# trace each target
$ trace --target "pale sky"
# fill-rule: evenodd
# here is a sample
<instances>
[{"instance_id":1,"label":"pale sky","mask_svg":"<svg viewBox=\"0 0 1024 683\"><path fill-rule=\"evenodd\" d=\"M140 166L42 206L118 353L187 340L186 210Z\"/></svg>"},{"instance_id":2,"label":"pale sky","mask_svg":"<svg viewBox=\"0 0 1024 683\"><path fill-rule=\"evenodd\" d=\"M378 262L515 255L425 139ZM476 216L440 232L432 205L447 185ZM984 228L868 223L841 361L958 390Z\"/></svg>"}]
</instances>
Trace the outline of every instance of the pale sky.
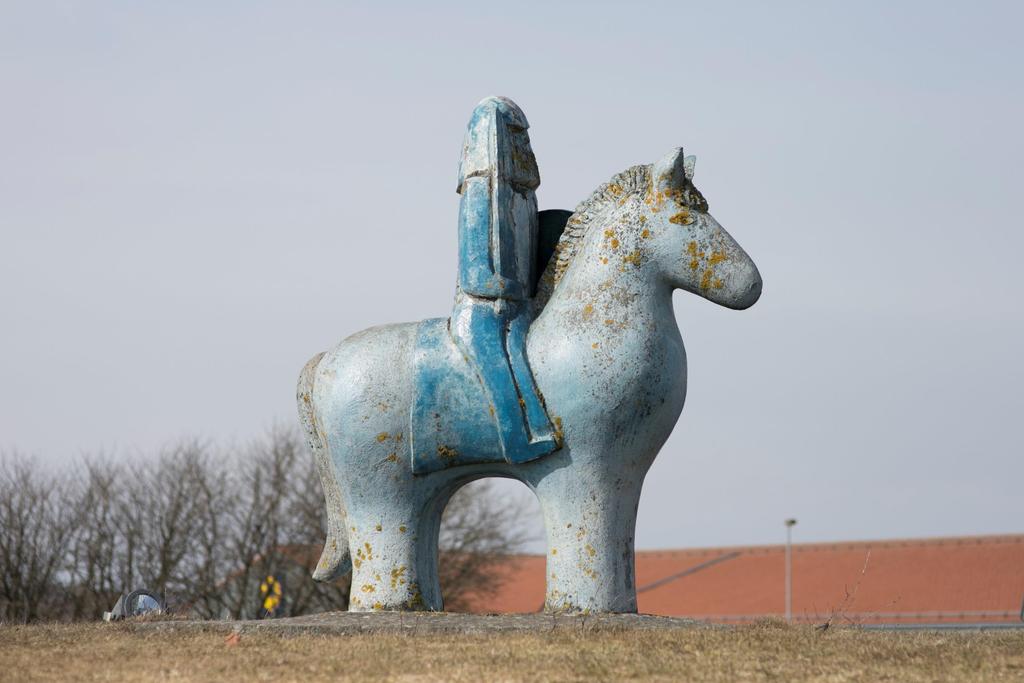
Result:
<instances>
[{"instance_id":1,"label":"pale sky","mask_svg":"<svg viewBox=\"0 0 1024 683\"><path fill-rule=\"evenodd\" d=\"M612 174L681 146L698 157L695 179L716 217L756 260L765 281L763 299L747 312L728 311L686 293L675 294L676 311L689 357L689 392L682 418L647 478L636 535L639 548L779 542L785 517L798 517L796 540L829 540L1024 532L1022 417L1024 146L1024 5L980 2L635 3L49 2L0 3L0 449L32 454L59 466L90 452L146 453L193 434L220 445L256 436L276 423L295 423L295 379L307 358L366 326L448 314L455 280L458 158L465 125L475 102L492 93L510 96L525 110L542 175L541 208L572 208Z\"/></svg>"}]
</instances>

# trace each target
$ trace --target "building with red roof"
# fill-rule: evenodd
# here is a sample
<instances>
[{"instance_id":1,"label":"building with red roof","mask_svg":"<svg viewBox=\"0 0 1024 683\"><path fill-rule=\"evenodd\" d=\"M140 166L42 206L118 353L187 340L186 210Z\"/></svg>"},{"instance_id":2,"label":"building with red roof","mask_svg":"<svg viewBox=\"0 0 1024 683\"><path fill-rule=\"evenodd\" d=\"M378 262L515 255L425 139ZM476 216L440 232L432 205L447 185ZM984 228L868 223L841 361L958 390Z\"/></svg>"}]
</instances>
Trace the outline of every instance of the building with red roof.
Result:
<instances>
[{"instance_id":1,"label":"building with red roof","mask_svg":"<svg viewBox=\"0 0 1024 683\"><path fill-rule=\"evenodd\" d=\"M1020 535L800 544L792 545L792 611L794 622L871 624L959 624L1008 623L1024 621L1024 534ZM747 622L765 618L783 618L785 611L785 545L637 551L636 570L639 612L693 618L718 622ZM542 609L544 598L545 557L538 555L512 556L498 568L504 580L497 593L469 601L473 612L533 612Z\"/></svg>"}]
</instances>

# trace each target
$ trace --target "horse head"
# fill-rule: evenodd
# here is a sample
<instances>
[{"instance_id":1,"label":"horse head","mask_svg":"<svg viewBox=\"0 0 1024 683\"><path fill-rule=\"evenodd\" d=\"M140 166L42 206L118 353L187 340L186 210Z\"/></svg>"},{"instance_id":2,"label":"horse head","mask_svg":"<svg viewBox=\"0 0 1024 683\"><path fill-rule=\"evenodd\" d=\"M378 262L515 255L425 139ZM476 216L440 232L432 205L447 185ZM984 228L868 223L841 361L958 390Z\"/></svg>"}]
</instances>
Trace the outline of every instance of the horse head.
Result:
<instances>
[{"instance_id":1,"label":"horse head","mask_svg":"<svg viewBox=\"0 0 1024 683\"><path fill-rule=\"evenodd\" d=\"M655 249L668 257L658 260L663 269L659 276L672 287L689 291L720 305L734 309L747 309L758 300L763 285L757 266L736 241L708 211L708 203L693 184L695 156L684 156L682 147L673 150L651 167L649 191L644 199L645 213L644 227L656 242Z\"/></svg>"},{"instance_id":2,"label":"horse head","mask_svg":"<svg viewBox=\"0 0 1024 683\"><path fill-rule=\"evenodd\" d=\"M695 156L684 156L682 148L675 148L655 164L634 166L614 176L579 205L568 221L538 286L537 309L544 307L551 296L570 282L577 289L605 289L605 282L629 283L653 289L684 289L718 304L735 309L748 308L758 300L763 285L758 269L748 255L708 211L708 203L693 184Z\"/></svg>"}]
</instances>

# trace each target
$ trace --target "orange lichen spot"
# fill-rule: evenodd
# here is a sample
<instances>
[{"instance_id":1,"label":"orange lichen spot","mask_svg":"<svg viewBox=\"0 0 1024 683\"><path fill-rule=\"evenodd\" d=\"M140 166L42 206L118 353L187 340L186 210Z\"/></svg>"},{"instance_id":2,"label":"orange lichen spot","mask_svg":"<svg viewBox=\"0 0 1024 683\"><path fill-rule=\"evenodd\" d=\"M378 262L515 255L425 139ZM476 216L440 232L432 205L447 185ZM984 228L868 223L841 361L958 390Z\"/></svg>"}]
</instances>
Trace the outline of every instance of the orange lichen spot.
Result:
<instances>
[{"instance_id":1,"label":"orange lichen spot","mask_svg":"<svg viewBox=\"0 0 1024 683\"><path fill-rule=\"evenodd\" d=\"M593 344L592 342L592 348L595 349L599 348L599 344L598 342L594 342Z\"/></svg>"},{"instance_id":2,"label":"orange lichen spot","mask_svg":"<svg viewBox=\"0 0 1024 683\"><path fill-rule=\"evenodd\" d=\"M390 462L397 462L397 453L393 452L387 456L386 460Z\"/></svg>"},{"instance_id":3,"label":"orange lichen spot","mask_svg":"<svg viewBox=\"0 0 1024 683\"><path fill-rule=\"evenodd\" d=\"M442 459L449 461L454 460L458 455L457 450L448 446L444 445L439 445L437 448L437 452Z\"/></svg>"},{"instance_id":4,"label":"orange lichen spot","mask_svg":"<svg viewBox=\"0 0 1024 683\"><path fill-rule=\"evenodd\" d=\"M412 597L405 604L408 609L414 609L418 607L423 607L425 604L423 600L421 592L418 589L417 584L414 582L410 584L410 589L414 592Z\"/></svg>"},{"instance_id":5,"label":"orange lichen spot","mask_svg":"<svg viewBox=\"0 0 1024 683\"><path fill-rule=\"evenodd\" d=\"M639 266L641 263L641 254L640 250L635 250L622 258L624 263L629 263L635 266Z\"/></svg>"},{"instance_id":6,"label":"orange lichen spot","mask_svg":"<svg viewBox=\"0 0 1024 683\"><path fill-rule=\"evenodd\" d=\"M727 260L727 256L725 252L718 250L713 250L709 259L709 264L712 266Z\"/></svg>"},{"instance_id":7,"label":"orange lichen spot","mask_svg":"<svg viewBox=\"0 0 1024 683\"><path fill-rule=\"evenodd\" d=\"M640 234L641 238L645 239L650 237L650 232L648 229L644 228L641 232Z\"/></svg>"},{"instance_id":8,"label":"orange lichen spot","mask_svg":"<svg viewBox=\"0 0 1024 683\"><path fill-rule=\"evenodd\" d=\"M587 553L590 557L592 557L596 556L596 552L595 548L591 545L589 544L585 544L585 549Z\"/></svg>"},{"instance_id":9,"label":"orange lichen spot","mask_svg":"<svg viewBox=\"0 0 1024 683\"><path fill-rule=\"evenodd\" d=\"M724 285L724 284L723 280L716 278L713 283L713 287L716 289L721 289Z\"/></svg>"},{"instance_id":10,"label":"orange lichen spot","mask_svg":"<svg viewBox=\"0 0 1024 683\"><path fill-rule=\"evenodd\" d=\"M623 188L619 184L613 183L608 186L608 191L612 193L613 195L617 196L623 193Z\"/></svg>"},{"instance_id":11,"label":"orange lichen spot","mask_svg":"<svg viewBox=\"0 0 1024 683\"><path fill-rule=\"evenodd\" d=\"M564 439L564 435L561 417L555 416L553 419L555 427L555 431L553 437L557 445L560 447L563 445Z\"/></svg>"},{"instance_id":12,"label":"orange lichen spot","mask_svg":"<svg viewBox=\"0 0 1024 683\"><path fill-rule=\"evenodd\" d=\"M401 442L403 438L403 433L397 433L394 438L397 442Z\"/></svg>"},{"instance_id":13,"label":"orange lichen spot","mask_svg":"<svg viewBox=\"0 0 1024 683\"><path fill-rule=\"evenodd\" d=\"M607 257L600 257L602 264L607 264L609 260Z\"/></svg>"},{"instance_id":14,"label":"orange lichen spot","mask_svg":"<svg viewBox=\"0 0 1024 683\"><path fill-rule=\"evenodd\" d=\"M379 601L374 603L372 607L374 611L379 611L383 610L383 605Z\"/></svg>"},{"instance_id":15,"label":"orange lichen spot","mask_svg":"<svg viewBox=\"0 0 1024 683\"><path fill-rule=\"evenodd\" d=\"M361 589L363 593L370 593L375 592L375 586L371 584L364 584Z\"/></svg>"},{"instance_id":16,"label":"orange lichen spot","mask_svg":"<svg viewBox=\"0 0 1024 683\"><path fill-rule=\"evenodd\" d=\"M709 289L712 283L713 271L709 268L703 271L701 279L700 286L701 290L705 290Z\"/></svg>"},{"instance_id":17,"label":"orange lichen spot","mask_svg":"<svg viewBox=\"0 0 1024 683\"><path fill-rule=\"evenodd\" d=\"M645 224L647 220L646 216L642 214L638 216L638 220L641 225Z\"/></svg>"},{"instance_id":18,"label":"orange lichen spot","mask_svg":"<svg viewBox=\"0 0 1024 683\"><path fill-rule=\"evenodd\" d=\"M660 210L660 205L664 202L666 195L662 190L655 191L653 184L653 177L652 182L649 187L644 202L650 205L652 213Z\"/></svg>"},{"instance_id":19,"label":"orange lichen spot","mask_svg":"<svg viewBox=\"0 0 1024 683\"><path fill-rule=\"evenodd\" d=\"M667 190L666 193L670 198L672 198L677 205L684 208L688 208L686 193L681 190L672 188L674 189Z\"/></svg>"},{"instance_id":20,"label":"orange lichen spot","mask_svg":"<svg viewBox=\"0 0 1024 683\"><path fill-rule=\"evenodd\" d=\"M552 556L553 555L557 555L558 553L558 552L557 548L553 548L551 551Z\"/></svg>"},{"instance_id":21,"label":"orange lichen spot","mask_svg":"<svg viewBox=\"0 0 1024 683\"><path fill-rule=\"evenodd\" d=\"M404 525L400 525L399 528L400 533L406 533L407 529L408 528Z\"/></svg>"},{"instance_id":22,"label":"orange lichen spot","mask_svg":"<svg viewBox=\"0 0 1024 683\"><path fill-rule=\"evenodd\" d=\"M618 239L616 238L612 238L610 244L610 245L613 250L618 249L619 245L620 244Z\"/></svg>"},{"instance_id":23,"label":"orange lichen spot","mask_svg":"<svg viewBox=\"0 0 1024 683\"><path fill-rule=\"evenodd\" d=\"M383 442L389 438L390 434L386 432L382 432L377 435L376 440L379 442Z\"/></svg>"},{"instance_id":24,"label":"orange lichen spot","mask_svg":"<svg viewBox=\"0 0 1024 683\"><path fill-rule=\"evenodd\" d=\"M605 319L604 322L605 325L612 325L616 322L612 319Z\"/></svg>"},{"instance_id":25,"label":"orange lichen spot","mask_svg":"<svg viewBox=\"0 0 1024 683\"><path fill-rule=\"evenodd\" d=\"M671 216L669 220L671 223L683 225L690 225L693 221L688 209L683 209L683 210Z\"/></svg>"},{"instance_id":26,"label":"orange lichen spot","mask_svg":"<svg viewBox=\"0 0 1024 683\"><path fill-rule=\"evenodd\" d=\"M693 256L697 256L697 243L694 241L690 241L687 246L687 253Z\"/></svg>"},{"instance_id":27,"label":"orange lichen spot","mask_svg":"<svg viewBox=\"0 0 1024 683\"><path fill-rule=\"evenodd\" d=\"M375 527L375 530L379 532L382 531L382 524L378 523Z\"/></svg>"},{"instance_id":28,"label":"orange lichen spot","mask_svg":"<svg viewBox=\"0 0 1024 683\"><path fill-rule=\"evenodd\" d=\"M693 270L697 270L699 266L699 262L697 258L693 257L690 261L689 265L692 271Z\"/></svg>"},{"instance_id":29,"label":"orange lichen spot","mask_svg":"<svg viewBox=\"0 0 1024 683\"><path fill-rule=\"evenodd\" d=\"M582 316L584 320L589 320L593 315L594 309L593 311L593 306L591 303L587 303L583 309Z\"/></svg>"},{"instance_id":30,"label":"orange lichen spot","mask_svg":"<svg viewBox=\"0 0 1024 683\"><path fill-rule=\"evenodd\" d=\"M604 232L604 237L607 238L611 238L615 236L615 232L614 231L610 229L606 229Z\"/></svg>"},{"instance_id":31,"label":"orange lichen spot","mask_svg":"<svg viewBox=\"0 0 1024 683\"><path fill-rule=\"evenodd\" d=\"M495 409L492 403L490 406L489 404L489 410L490 414L492 417L495 416Z\"/></svg>"},{"instance_id":32,"label":"orange lichen spot","mask_svg":"<svg viewBox=\"0 0 1024 683\"><path fill-rule=\"evenodd\" d=\"M399 582L406 571L406 567L404 565L397 568L391 570L391 587L396 588Z\"/></svg>"}]
</instances>

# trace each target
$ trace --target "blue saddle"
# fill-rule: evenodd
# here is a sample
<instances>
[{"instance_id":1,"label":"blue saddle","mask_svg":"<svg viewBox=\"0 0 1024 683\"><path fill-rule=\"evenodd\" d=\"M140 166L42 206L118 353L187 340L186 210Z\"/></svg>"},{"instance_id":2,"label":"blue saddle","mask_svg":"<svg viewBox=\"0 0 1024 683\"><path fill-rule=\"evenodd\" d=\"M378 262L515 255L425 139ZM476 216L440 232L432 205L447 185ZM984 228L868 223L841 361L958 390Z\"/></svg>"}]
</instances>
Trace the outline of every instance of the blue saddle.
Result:
<instances>
[{"instance_id":1,"label":"blue saddle","mask_svg":"<svg viewBox=\"0 0 1024 683\"><path fill-rule=\"evenodd\" d=\"M422 474L460 465L505 462L525 462L544 453L518 452L504 458L496 413L477 370L457 345L451 333L447 317L423 320L418 327L413 363L414 386L410 424L410 441L413 473ZM546 210L538 213L539 226L532 292L552 255L571 213L563 210ZM516 348L509 360L521 390L533 385L532 379L524 383L530 372L525 354L525 329L519 328L510 343ZM533 431L551 427L542 405L535 400L523 403L527 419Z\"/></svg>"},{"instance_id":2,"label":"blue saddle","mask_svg":"<svg viewBox=\"0 0 1024 683\"><path fill-rule=\"evenodd\" d=\"M476 372L456 345L449 331L447 318L425 319L419 324L413 362L414 384L410 431L413 473L420 474L468 464L504 462L495 419L490 409L486 393Z\"/></svg>"}]
</instances>

